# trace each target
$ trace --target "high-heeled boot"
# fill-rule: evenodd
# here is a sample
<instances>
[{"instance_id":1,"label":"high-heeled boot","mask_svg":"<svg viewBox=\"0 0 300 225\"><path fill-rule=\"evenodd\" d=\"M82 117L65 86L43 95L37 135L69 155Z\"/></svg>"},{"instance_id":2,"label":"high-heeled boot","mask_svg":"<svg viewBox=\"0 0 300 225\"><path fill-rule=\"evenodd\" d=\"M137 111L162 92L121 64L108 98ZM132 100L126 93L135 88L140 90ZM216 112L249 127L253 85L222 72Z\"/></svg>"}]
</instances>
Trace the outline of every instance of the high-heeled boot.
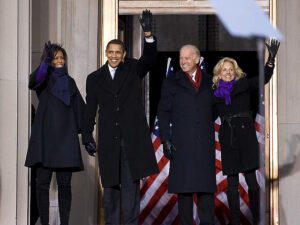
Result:
<instances>
[{"instance_id":1,"label":"high-heeled boot","mask_svg":"<svg viewBox=\"0 0 300 225\"><path fill-rule=\"evenodd\" d=\"M39 212L40 217L40 221L42 225L49 225L49 184L47 183L37 183L36 186L37 190L36 191L37 200L37 204Z\"/></svg>"},{"instance_id":2,"label":"high-heeled boot","mask_svg":"<svg viewBox=\"0 0 300 225\"><path fill-rule=\"evenodd\" d=\"M260 221L260 191L259 189L253 190L255 189L249 189L248 192L249 196L250 208L252 213L253 219L253 225L258 225Z\"/></svg>"},{"instance_id":3,"label":"high-heeled boot","mask_svg":"<svg viewBox=\"0 0 300 225\"><path fill-rule=\"evenodd\" d=\"M69 223L69 218L71 206L71 197L72 199L71 190L71 185L69 184L62 184L58 185L58 194L59 210L61 225L68 225Z\"/></svg>"}]
</instances>

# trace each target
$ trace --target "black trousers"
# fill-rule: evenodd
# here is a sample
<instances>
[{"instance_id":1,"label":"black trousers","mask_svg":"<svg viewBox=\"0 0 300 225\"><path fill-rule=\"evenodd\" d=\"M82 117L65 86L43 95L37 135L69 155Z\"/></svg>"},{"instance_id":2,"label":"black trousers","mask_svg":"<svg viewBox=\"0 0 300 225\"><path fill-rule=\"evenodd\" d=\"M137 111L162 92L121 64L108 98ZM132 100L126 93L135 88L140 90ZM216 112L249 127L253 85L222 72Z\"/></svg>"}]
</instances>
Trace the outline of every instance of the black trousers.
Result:
<instances>
[{"instance_id":1,"label":"black trousers","mask_svg":"<svg viewBox=\"0 0 300 225\"><path fill-rule=\"evenodd\" d=\"M197 203L198 215L200 219L200 225L214 225L214 195L211 193L204 193L200 192L194 194L197 194ZM178 211L181 225L192 225L194 224L193 219L193 199L194 193L182 193L178 193Z\"/></svg>"},{"instance_id":2,"label":"black trousers","mask_svg":"<svg viewBox=\"0 0 300 225\"><path fill-rule=\"evenodd\" d=\"M137 225L140 207L139 208L140 200L140 193L139 180L133 180L131 174L126 156L126 154L123 141L122 142L120 152L121 156L120 169L120 178L121 184L112 187L108 187L104 188L103 202L104 206L105 224L108 225L118 225L122 224L129 225Z\"/></svg>"},{"instance_id":3,"label":"black trousers","mask_svg":"<svg viewBox=\"0 0 300 225\"><path fill-rule=\"evenodd\" d=\"M229 175L227 176L228 188L227 193L228 203L230 210L230 221L231 225L240 225L240 206L238 186L239 184L239 175L237 174L235 175ZM259 223L260 217L260 191L256 176L255 170L254 170L244 173L245 179L248 186L248 191L250 204L250 208L252 213L253 219L253 224L255 225Z\"/></svg>"},{"instance_id":4,"label":"black trousers","mask_svg":"<svg viewBox=\"0 0 300 225\"><path fill-rule=\"evenodd\" d=\"M58 196L59 210L61 225L69 225L69 217L71 206L71 197L72 199L71 190L71 184L72 172L67 169L63 169L53 170L48 168L42 167L38 167L36 170L36 180L37 202L38 208L40 216L40 220L42 225L49 225L49 190L53 172L56 172L56 176L58 188Z\"/></svg>"}]
</instances>

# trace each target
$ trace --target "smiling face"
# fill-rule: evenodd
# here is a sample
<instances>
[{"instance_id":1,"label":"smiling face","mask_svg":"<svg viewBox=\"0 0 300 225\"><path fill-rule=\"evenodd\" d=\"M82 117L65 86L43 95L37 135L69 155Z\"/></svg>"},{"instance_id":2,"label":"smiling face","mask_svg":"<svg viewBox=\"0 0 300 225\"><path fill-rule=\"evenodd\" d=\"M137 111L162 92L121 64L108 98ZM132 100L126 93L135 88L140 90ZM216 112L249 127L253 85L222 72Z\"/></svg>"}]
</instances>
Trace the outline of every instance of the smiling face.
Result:
<instances>
[{"instance_id":1,"label":"smiling face","mask_svg":"<svg viewBox=\"0 0 300 225\"><path fill-rule=\"evenodd\" d=\"M180 51L180 66L183 71L184 72L190 74L188 75L192 75L193 73L196 69L199 62L199 57L196 53L194 49L190 47L183 47Z\"/></svg>"},{"instance_id":2,"label":"smiling face","mask_svg":"<svg viewBox=\"0 0 300 225\"><path fill-rule=\"evenodd\" d=\"M54 58L52 59L51 66L55 68L60 68L64 66L65 64L65 59L63 54L62 51L58 51L54 54Z\"/></svg>"},{"instance_id":3,"label":"smiling face","mask_svg":"<svg viewBox=\"0 0 300 225\"><path fill-rule=\"evenodd\" d=\"M235 79L235 72L233 64L230 62L226 61L226 63L225 61L222 67L219 75L219 79L223 80L225 82L229 82Z\"/></svg>"},{"instance_id":4,"label":"smiling face","mask_svg":"<svg viewBox=\"0 0 300 225\"><path fill-rule=\"evenodd\" d=\"M117 44L109 44L106 50L106 58L107 56L108 64L113 68L119 67L117 66L124 60L126 53L121 45Z\"/></svg>"}]
</instances>

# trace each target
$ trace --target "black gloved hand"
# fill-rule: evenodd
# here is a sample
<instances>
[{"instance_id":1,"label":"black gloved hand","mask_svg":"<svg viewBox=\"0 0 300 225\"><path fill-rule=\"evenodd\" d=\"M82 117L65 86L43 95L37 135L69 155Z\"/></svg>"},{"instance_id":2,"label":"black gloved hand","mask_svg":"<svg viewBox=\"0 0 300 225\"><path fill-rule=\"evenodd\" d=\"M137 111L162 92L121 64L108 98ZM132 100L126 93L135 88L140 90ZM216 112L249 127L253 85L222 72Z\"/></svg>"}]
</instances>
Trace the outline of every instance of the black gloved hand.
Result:
<instances>
[{"instance_id":1,"label":"black gloved hand","mask_svg":"<svg viewBox=\"0 0 300 225\"><path fill-rule=\"evenodd\" d=\"M85 144L85 148L89 155L95 157L96 149L96 143L94 142L90 142Z\"/></svg>"},{"instance_id":2,"label":"black gloved hand","mask_svg":"<svg viewBox=\"0 0 300 225\"><path fill-rule=\"evenodd\" d=\"M150 10L145 10L141 13L143 14L139 16L139 21L141 25L144 32L151 32L152 30L152 12L151 14Z\"/></svg>"},{"instance_id":3,"label":"black gloved hand","mask_svg":"<svg viewBox=\"0 0 300 225\"><path fill-rule=\"evenodd\" d=\"M49 41L47 42L46 42L44 46L43 53L41 60L41 62L37 70L35 80L38 83L42 82L45 78L47 74L48 68L50 65L52 61L51 46L51 42Z\"/></svg>"},{"instance_id":4,"label":"black gloved hand","mask_svg":"<svg viewBox=\"0 0 300 225\"><path fill-rule=\"evenodd\" d=\"M173 144L169 141L168 140L164 142L163 143L163 150L164 156L170 160L172 160L174 156L174 151L175 153L176 149Z\"/></svg>"},{"instance_id":5,"label":"black gloved hand","mask_svg":"<svg viewBox=\"0 0 300 225\"><path fill-rule=\"evenodd\" d=\"M269 46L266 42L265 44L268 50L269 55L268 57L267 64L273 67L275 63L275 58L280 45L280 42L274 39L272 39L270 44Z\"/></svg>"},{"instance_id":6,"label":"black gloved hand","mask_svg":"<svg viewBox=\"0 0 300 225\"><path fill-rule=\"evenodd\" d=\"M45 43L43 51L43 57L42 61L47 64L50 64L52 61L51 49L51 45L52 45L50 41L49 41Z\"/></svg>"}]
</instances>

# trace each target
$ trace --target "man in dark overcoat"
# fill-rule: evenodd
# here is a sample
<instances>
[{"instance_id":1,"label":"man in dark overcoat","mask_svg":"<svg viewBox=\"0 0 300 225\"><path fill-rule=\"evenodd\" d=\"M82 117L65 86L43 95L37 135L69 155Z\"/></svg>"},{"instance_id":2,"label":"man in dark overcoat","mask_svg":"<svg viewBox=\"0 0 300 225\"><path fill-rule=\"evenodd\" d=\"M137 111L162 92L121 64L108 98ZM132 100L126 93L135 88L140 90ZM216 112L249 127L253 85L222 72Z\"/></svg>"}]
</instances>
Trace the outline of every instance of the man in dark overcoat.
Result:
<instances>
[{"instance_id":1,"label":"man in dark overcoat","mask_svg":"<svg viewBox=\"0 0 300 225\"><path fill-rule=\"evenodd\" d=\"M151 29L151 22L152 14L148 11L144 11L140 19L146 40L144 44L143 54L139 60L128 58L125 59L126 53L124 43L116 39L112 40L107 44L106 51L107 61L105 65L88 76L86 86L86 98L87 106L85 116L85 121L84 130L82 138L87 150L90 155L94 155L96 147L92 134L94 128L96 112L98 109L98 154L101 180L104 188L104 211L106 224L133 224L137 225L139 212L139 180L150 175L158 172L158 169L151 140L150 133L146 119L143 105L142 92L142 79L155 63L156 59L156 39L152 36Z\"/></svg>"},{"instance_id":2,"label":"man in dark overcoat","mask_svg":"<svg viewBox=\"0 0 300 225\"><path fill-rule=\"evenodd\" d=\"M193 224L193 195L197 193L197 206L201 225L210 225L214 224L214 193L216 189L215 162L214 135L213 100L212 84L211 79L198 65L200 58L200 53L197 47L192 45L184 45L180 51L180 64L181 70L166 79L163 83L161 97L158 108L158 116L160 136L162 141L165 156L170 159L169 184L168 189L169 193L178 193L178 208L180 221L181 225L189 225Z\"/></svg>"}]
</instances>

